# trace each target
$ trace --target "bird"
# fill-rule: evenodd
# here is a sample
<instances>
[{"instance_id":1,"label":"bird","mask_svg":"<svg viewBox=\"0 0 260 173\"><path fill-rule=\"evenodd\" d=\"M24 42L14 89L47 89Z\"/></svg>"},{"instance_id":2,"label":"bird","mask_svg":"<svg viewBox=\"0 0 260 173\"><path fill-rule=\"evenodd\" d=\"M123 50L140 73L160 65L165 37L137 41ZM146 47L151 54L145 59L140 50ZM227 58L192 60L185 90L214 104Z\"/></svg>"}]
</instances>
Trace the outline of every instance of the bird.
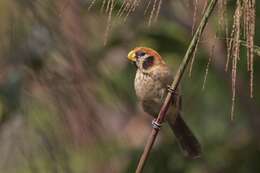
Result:
<instances>
[{"instance_id":1,"label":"bird","mask_svg":"<svg viewBox=\"0 0 260 173\"><path fill-rule=\"evenodd\" d=\"M134 86L137 97L144 111L150 115L155 118L159 113L162 105L167 94L168 88L174 78L172 71L159 54L159 53L152 49L147 47L136 47L129 52L127 57L137 68L134 82ZM198 140L193 133L184 120L181 113L182 105L182 99L179 88L176 94L172 95L173 99L171 106L167 112L165 122L166 120L172 130L185 157L194 159L200 157L202 152L201 146Z\"/></svg>"}]
</instances>

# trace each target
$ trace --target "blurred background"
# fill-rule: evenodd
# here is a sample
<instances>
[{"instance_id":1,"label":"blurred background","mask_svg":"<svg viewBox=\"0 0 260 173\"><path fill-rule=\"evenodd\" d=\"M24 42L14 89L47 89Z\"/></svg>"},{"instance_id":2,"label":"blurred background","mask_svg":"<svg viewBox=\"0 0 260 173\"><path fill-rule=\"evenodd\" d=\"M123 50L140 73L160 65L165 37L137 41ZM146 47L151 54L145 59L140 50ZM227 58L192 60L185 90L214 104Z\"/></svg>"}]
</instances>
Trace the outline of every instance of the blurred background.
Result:
<instances>
[{"instance_id":1,"label":"blurred background","mask_svg":"<svg viewBox=\"0 0 260 173\"><path fill-rule=\"evenodd\" d=\"M192 35L192 31L197 25L202 15L206 0L163 1L155 6L154 17L151 18L154 1L138 1L134 12L122 9L129 1L55 0L0 0L0 70L0 173L11 173L133 173L151 129L151 118L144 113L138 104L134 91L135 66L127 61L127 53L136 46L146 46L157 50L173 70L177 69L185 53ZM254 98L250 100L249 87L249 75L246 68L246 47L241 47L241 54L238 66L237 91L235 104L234 121L230 120L232 98L231 89L231 68L225 73L226 56L225 31L220 25L221 9L219 5L215 10L199 43L191 75L186 74L182 80L183 100L183 116L198 138L203 146L203 155L200 159L192 160L184 158L168 126L163 126L144 171L148 173L164 172L207 173L226 173L230 172L249 173L260 172L260 77L260 57L255 54L254 69ZM256 27L255 44L260 46L260 5L256 3ZM229 0L227 6L227 20L231 29L236 0ZM208 73L204 88L202 88L209 59ZM156 16L160 7L160 15Z\"/></svg>"}]
</instances>

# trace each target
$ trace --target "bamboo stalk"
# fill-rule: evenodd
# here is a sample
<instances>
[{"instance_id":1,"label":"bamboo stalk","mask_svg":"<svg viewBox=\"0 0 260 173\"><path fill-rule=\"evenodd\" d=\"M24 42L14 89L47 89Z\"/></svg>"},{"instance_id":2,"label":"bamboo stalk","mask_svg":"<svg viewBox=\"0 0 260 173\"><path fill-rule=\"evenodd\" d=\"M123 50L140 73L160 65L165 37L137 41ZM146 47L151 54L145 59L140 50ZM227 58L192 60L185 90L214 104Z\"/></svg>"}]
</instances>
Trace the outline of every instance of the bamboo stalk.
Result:
<instances>
[{"instance_id":1,"label":"bamboo stalk","mask_svg":"<svg viewBox=\"0 0 260 173\"><path fill-rule=\"evenodd\" d=\"M172 100L172 96L178 87L181 79L191 58L191 56L195 49L197 42L198 42L201 35L215 6L218 0L211 0L205 12L197 29L192 39L188 48L181 64L174 78L174 80L171 85L170 89L167 95L163 105L156 120L156 123L159 124L163 123L165 117L169 107ZM146 162L148 158L153 145L160 129L158 128L153 128L143 152L139 161L136 171L136 173L142 173L143 170Z\"/></svg>"}]
</instances>

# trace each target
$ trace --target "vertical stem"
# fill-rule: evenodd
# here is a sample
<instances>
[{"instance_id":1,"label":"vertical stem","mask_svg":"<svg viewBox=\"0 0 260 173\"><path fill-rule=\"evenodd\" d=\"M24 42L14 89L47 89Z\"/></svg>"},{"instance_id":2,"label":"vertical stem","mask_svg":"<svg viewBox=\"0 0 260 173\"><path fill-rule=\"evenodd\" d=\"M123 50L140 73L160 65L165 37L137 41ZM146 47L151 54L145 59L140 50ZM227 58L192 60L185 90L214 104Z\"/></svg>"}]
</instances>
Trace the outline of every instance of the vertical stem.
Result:
<instances>
[{"instance_id":1,"label":"vertical stem","mask_svg":"<svg viewBox=\"0 0 260 173\"><path fill-rule=\"evenodd\" d=\"M201 35L216 4L218 0L211 0L205 12L197 29L193 37L187 50L183 60L175 76L174 80L171 85L171 89L173 92L169 91L167 95L163 105L156 120L156 123L161 124L163 121L165 117L167 111L170 105L170 103L172 99L172 95L176 90L177 89L181 79L189 62L191 58L191 56L195 49L197 42L198 42ZM159 131L159 129L157 129L153 128L141 157L138 164L136 171L136 173L142 173L143 170L146 162L149 156L151 150Z\"/></svg>"},{"instance_id":2,"label":"vertical stem","mask_svg":"<svg viewBox=\"0 0 260 173\"><path fill-rule=\"evenodd\" d=\"M146 160L147 160L151 150L151 148L153 145L155 141L155 139L159 131L159 129L153 129L148 139L148 141L146 145L142 155L139 162L137 169L136 168L136 173L141 173L144 167Z\"/></svg>"}]
</instances>

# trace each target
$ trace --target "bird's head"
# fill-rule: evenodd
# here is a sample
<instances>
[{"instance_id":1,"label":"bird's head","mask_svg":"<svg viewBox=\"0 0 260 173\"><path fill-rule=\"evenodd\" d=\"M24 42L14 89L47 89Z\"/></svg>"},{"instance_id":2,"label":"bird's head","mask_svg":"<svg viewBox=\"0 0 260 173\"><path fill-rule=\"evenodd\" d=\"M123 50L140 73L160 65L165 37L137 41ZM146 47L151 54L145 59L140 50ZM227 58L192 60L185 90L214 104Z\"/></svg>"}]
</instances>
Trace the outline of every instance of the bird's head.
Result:
<instances>
[{"instance_id":1,"label":"bird's head","mask_svg":"<svg viewBox=\"0 0 260 173\"><path fill-rule=\"evenodd\" d=\"M150 48L144 47L136 47L128 53L128 59L136 64L137 68L141 70L141 71L145 71L147 72L153 68L157 66L165 63L159 54L154 50Z\"/></svg>"}]
</instances>

